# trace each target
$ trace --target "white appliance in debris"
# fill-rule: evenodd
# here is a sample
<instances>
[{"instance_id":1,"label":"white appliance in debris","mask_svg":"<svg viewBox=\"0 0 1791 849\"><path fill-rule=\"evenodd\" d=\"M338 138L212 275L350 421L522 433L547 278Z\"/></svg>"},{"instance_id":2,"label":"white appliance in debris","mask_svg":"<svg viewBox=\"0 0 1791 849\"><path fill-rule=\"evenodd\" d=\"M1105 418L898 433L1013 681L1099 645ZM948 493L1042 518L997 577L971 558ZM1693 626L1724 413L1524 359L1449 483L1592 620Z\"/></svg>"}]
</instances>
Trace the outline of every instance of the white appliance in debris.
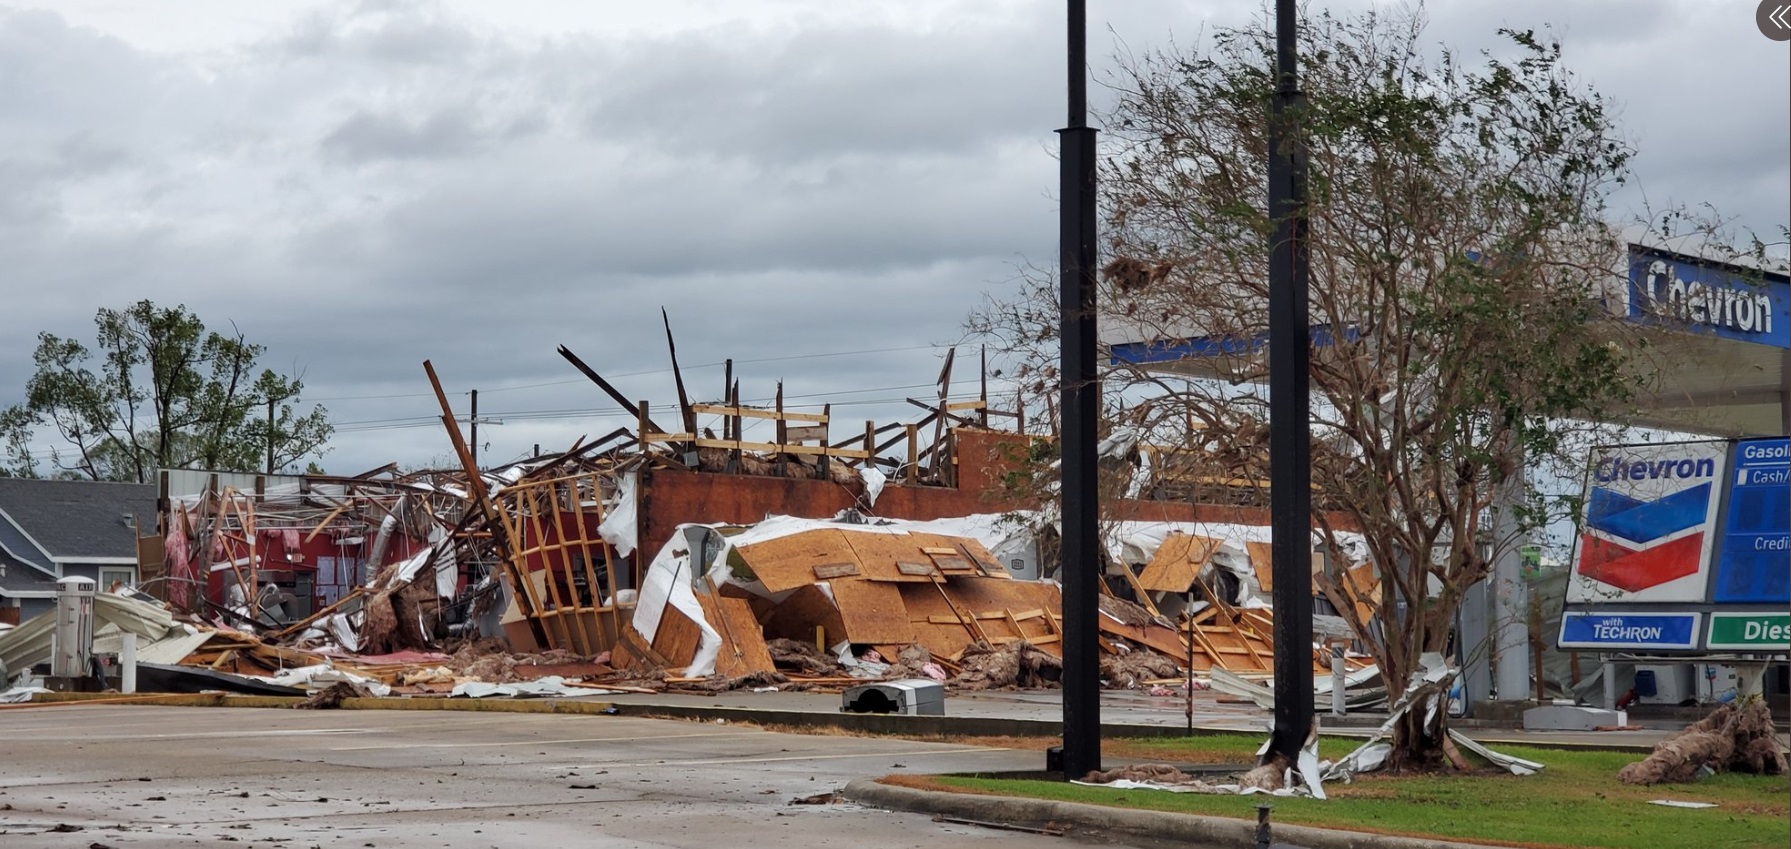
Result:
<instances>
[{"instance_id":1,"label":"white appliance in debris","mask_svg":"<svg viewBox=\"0 0 1791 849\"><path fill-rule=\"evenodd\" d=\"M842 695L842 712L863 713L896 713L914 715L944 716L944 693L942 682L922 678L864 684L848 688Z\"/></svg>"}]
</instances>

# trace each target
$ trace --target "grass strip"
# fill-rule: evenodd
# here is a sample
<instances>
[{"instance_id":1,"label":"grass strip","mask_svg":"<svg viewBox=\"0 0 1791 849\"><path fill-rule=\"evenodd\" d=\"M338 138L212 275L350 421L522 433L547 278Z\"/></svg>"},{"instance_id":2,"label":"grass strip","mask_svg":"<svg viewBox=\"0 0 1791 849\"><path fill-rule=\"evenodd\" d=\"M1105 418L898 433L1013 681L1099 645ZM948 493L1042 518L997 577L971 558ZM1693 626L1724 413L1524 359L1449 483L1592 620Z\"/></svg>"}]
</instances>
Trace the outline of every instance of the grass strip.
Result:
<instances>
[{"instance_id":1,"label":"grass strip","mask_svg":"<svg viewBox=\"0 0 1791 849\"><path fill-rule=\"evenodd\" d=\"M1629 752L1565 751L1510 745L1497 750L1548 765L1539 776L1515 776L1491 770L1466 774L1364 775L1351 784L1327 784L1331 799L1273 798L1275 822L1381 833L1530 847L1608 849L1661 849L1665 847L1699 847L1703 849L1781 849L1791 844L1791 782L1784 776L1716 775L1694 784L1648 787L1623 786L1614 778L1619 768L1641 757ZM980 776L934 776L941 788L1150 810L1250 819L1262 797L1180 794L1148 790L1118 790L1057 782ZM1109 741L1136 757L1179 763L1245 763L1262 740L1250 735L1215 735L1186 741L1150 740ZM1681 809L1648 804L1654 798L1717 803L1716 809ZM1322 755L1331 759L1351 750L1354 740L1321 740Z\"/></svg>"}]
</instances>

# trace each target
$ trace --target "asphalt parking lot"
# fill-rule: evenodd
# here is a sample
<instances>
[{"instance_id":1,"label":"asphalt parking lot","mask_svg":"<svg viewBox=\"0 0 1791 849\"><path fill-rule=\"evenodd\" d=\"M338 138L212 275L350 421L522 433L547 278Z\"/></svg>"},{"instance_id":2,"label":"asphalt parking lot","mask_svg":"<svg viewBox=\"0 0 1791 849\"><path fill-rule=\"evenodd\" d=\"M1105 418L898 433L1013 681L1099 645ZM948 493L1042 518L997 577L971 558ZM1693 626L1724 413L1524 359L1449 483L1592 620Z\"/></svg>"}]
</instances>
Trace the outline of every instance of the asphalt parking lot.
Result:
<instances>
[{"instance_id":1,"label":"asphalt parking lot","mask_svg":"<svg viewBox=\"0 0 1791 849\"><path fill-rule=\"evenodd\" d=\"M594 847L841 846L1063 846L1063 839L933 821L925 815L880 811L849 804L803 805L791 801L836 790L853 778L908 772L1037 769L1039 753L889 739L779 734L737 724L550 714L197 708L67 705L0 711L0 846L33 849L222 846L295 847Z\"/></svg>"}]
</instances>

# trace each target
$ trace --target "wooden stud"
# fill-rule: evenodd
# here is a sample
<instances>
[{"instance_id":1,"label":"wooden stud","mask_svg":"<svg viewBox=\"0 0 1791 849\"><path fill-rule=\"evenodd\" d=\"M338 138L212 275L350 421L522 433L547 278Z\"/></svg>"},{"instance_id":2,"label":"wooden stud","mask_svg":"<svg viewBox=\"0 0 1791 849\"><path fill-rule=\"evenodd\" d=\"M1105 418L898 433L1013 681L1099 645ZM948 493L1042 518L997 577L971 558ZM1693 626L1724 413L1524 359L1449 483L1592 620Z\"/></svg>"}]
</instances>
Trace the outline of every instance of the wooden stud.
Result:
<instances>
[{"instance_id":1,"label":"wooden stud","mask_svg":"<svg viewBox=\"0 0 1791 849\"><path fill-rule=\"evenodd\" d=\"M905 430L908 444L906 473L907 483L911 485L918 484L919 480L918 455L918 429L915 424L911 423L906 426Z\"/></svg>"}]
</instances>

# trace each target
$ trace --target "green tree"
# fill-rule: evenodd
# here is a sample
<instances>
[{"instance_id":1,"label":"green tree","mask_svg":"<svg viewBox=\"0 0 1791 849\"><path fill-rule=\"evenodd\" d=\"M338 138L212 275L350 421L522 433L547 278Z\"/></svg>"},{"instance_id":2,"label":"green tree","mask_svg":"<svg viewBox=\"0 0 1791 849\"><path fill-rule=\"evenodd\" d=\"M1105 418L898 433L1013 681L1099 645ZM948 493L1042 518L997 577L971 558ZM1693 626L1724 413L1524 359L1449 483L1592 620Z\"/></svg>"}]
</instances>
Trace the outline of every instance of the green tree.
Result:
<instances>
[{"instance_id":1,"label":"green tree","mask_svg":"<svg viewBox=\"0 0 1791 849\"><path fill-rule=\"evenodd\" d=\"M1600 422L1622 420L1649 373L1642 339L1604 303L1622 278L1624 244L1606 218L1605 198L1627 179L1631 154L1603 97L1579 84L1562 63L1561 46L1531 32L1509 31L1501 54L1465 57L1424 44L1422 12L1367 12L1350 16L1309 15L1300 28L1302 106L1296 110L1307 151L1311 323L1325 327L1310 351L1314 482L1320 541L1341 548L1345 531L1359 531L1380 578L1373 616L1360 616L1351 601L1364 594L1343 570L1318 575L1318 585L1363 638L1395 695L1420 668L1422 654L1445 651L1463 596L1504 548L1566 509L1531 501L1516 516L1494 523L1495 492L1521 483L1524 467L1577 468ZM1172 371L1112 364L1102 376L1109 425L1137 428L1151 442L1178 447L1177 471L1193 481L1268 480L1267 259L1275 222L1266 208L1266 176L1274 52L1271 23L1216 30L1204 49L1124 56L1111 88L1117 99L1104 119L1102 319L1106 338L1211 340L1209 350ZM1047 393L1057 384L1055 282L1029 273L1017 299L987 303L969 322L971 332L1005 345L1012 372L1030 392ZM1425 767L1446 758L1445 712L1418 708L1395 728L1393 767ZM1442 686L1419 689L1420 706Z\"/></svg>"},{"instance_id":2,"label":"green tree","mask_svg":"<svg viewBox=\"0 0 1791 849\"><path fill-rule=\"evenodd\" d=\"M323 451L334 429L320 405L301 415L297 408L303 381L257 366L265 347L248 342L239 332L229 336L208 329L185 305L164 309L145 299L121 310L101 308L96 314L97 335L92 349L78 341L42 332L34 356L35 371L26 386L26 402L0 412L0 432L15 475L38 476L39 462L29 449L29 437L37 427L51 427L69 447L51 451L51 472L101 480L148 482L160 468L197 468L236 471L262 471L270 461L276 470Z\"/></svg>"}]
</instances>

